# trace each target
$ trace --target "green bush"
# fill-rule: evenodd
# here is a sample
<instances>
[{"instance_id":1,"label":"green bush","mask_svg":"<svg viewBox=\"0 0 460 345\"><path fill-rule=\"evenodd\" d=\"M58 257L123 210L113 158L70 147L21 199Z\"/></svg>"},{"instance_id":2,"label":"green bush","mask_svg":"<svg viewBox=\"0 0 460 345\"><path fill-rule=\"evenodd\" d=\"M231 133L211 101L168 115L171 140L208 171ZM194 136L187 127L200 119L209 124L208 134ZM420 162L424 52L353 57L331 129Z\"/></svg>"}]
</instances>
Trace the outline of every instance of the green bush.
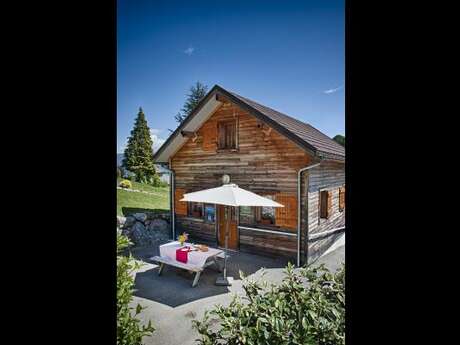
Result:
<instances>
[{"instance_id":1,"label":"green bush","mask_svg":"<svg viewBox=\"0 0 460 345\"><path fill-rule=\"evenodd\" d=\"M162 182L158 174L156 174L151 177L151 181L150 181L153 186L156 187L160 187Z\"/></svg>"},{"instance_id":2,"label":"green bush","mask_svg":"<svg viewBox=\"0 0 460 345\"><path fill-rule=\"evenodd\" d=\"M132 182L128 180L125 179L120 182L119 186L123 188L127 188L131 189L132 187Z\"/></svg>"},{"instance_id":3,"label":"green bush","mask_svg":"<svg viewBox=\"0 0 460 345\"><path fill-rule=\"evenodd\" d=\"M130 256L121 255L130 244L129 239L118 232L117 235L117 319L117 345L141 345L143 337L153 334L154 328L149 320L148 325L140 325L140 320L136 317L144 308L138 303L135 309L129 306L132 300L132 296L134 284L133 272L142 266Z\"/></svg>"},{"instance_id":4,"label":"green bush","mask_svg":"<svg viewBox=\"0 0 460 345\"><path fill-rule=\"evenodd\" d=\"M334 274L322 266L315 268L301 268L297 274L291 264L285 268L286 276L279 286L244 280L242 285L247 296L241 297L235 296L228 308L218 305L214 310L206 312L202 321L193 320L193 325L200 335L199 343L203 345L220 344L315 344L345 344L345 265Z\"/></svg>"}]
</instances>

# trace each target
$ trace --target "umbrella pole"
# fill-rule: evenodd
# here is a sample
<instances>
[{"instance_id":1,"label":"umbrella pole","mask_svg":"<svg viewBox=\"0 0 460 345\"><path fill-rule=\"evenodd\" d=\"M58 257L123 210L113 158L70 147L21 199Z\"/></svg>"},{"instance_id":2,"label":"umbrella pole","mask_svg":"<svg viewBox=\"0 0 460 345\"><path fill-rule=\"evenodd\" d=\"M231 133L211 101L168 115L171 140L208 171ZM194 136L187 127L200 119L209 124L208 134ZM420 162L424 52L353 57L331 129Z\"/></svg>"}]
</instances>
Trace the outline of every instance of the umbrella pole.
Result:
<instances>
[{"instance_id":1,"label":"umbrella pole","mask_svg":"<svg viewBox=\"0 0 460 345\"><path fill-rule=\"evenodd\" d=\"M226 213L226 224L225 241L225 245L224 264L224 279L228 278L227 277L226 272L227 258L228 240L228 226L229 222L228 211L228 206L226 206L225 215Z\"/></svg>"},{"instance_id":2,"label":"umbrella pole","mask_svg":"<svg viewBox=\"0 0 460 345\"><path fill-rule=\"evenodd\" d=\"M217 285L226 286L231 286L231 283L228 281L226 273L227 258L228 238L229 223L228 210L228 206L225 206L225 218L226 224L225 229L226 227L225 234L225 238L224 259L224 268L223 277L218 277L215 284Z\"/></svg>"}]
</instances>

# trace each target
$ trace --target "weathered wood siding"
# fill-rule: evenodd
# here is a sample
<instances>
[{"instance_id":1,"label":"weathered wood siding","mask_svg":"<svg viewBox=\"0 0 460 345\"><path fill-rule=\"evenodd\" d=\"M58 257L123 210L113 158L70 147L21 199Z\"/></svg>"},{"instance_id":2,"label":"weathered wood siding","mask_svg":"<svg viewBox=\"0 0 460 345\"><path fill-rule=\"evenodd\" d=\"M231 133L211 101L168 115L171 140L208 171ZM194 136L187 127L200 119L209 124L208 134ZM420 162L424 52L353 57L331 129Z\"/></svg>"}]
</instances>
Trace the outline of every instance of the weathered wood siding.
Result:
<instances>
[{"instance_id":1,"label":"weathered wood siding","mask_svg":"<svg viewBox=\"0 0 460 345\"><path fill-rule=\"evenodd\" d=\"M274 130L269 131L268 125L263 125L253 116L231 103L223 103L198 131L198 138L194 141L190 139L182 147L171 159L171 167L175 173L175 184L176 188L184 189L189 192L215 187L221 185L221 177L225 174L230 175L232 182L237 184L241 187L262 195L275 195L280 194L297 198L297 171L301 168L312 163L311 156L291 141ZM280 253L295 254L297 239L293 236L285 236L281 241L278 237L252 231L240 230L240 249L255 252L273 252L278 245ZM233 152L222 152L217 150L217 130L219 121L227 120L237 118L237 136L238 149ZM176 215L178 233L184 230L189 232L192 237L209 239L216 236L214 226L202 226L201 222L194 223L187 217ZM282 231L296 232L297 220L290 217L283 221L288 227L278 229Z\"/></svg>"},{"instance_id":2,"label":"weathered wood siding","mask_svg":"<svg viewBox=\"0 0 460 345\"><path fill-rule=\"evenodd\" d=\"M176 234L178 235L186 231L190 236L190 241L195 242L199 241L214 244L216 243L216 227L215 223L207 222L200 219L190 218L186 216L176 216Z\"/></svg>"},{"instance_id":3,"label":"weathered wood siding","mask_svg":"<svg viewBox=\"0 0 460 345\"><path fill-rule=\"evenodd\" d=\"M260 253L273 256L283 256L294 259L296 258L297 248L297 242L296 237L282 234L277 234L260 232L243 229L239 229L240 241L240 250L245 252Z\"/></svg>"},{"instance_id":4,"label":"weathered wood siding","mask_svg":"<svg viewBox=\"0 0 460 345\"><path fill-rule=\"evenodd\" d=\"M198 190L213 187L221 184L220 180L223 174L230 175L231 181L238 184L242 187L257 193L266 193L270 194L278 192L296 193L297 181L297 171L311 162L309 155L285 137L273 130L268 136L262 131L267 128L266 124L262 128L258 128L258 120L233 104L224 103L201 128L198 132L199 139L194 142L190 138L179 151L173 156L171 165L176 175L176 187L191 190ZM213 127L217 130L217 122L227 120L238 117L238 152L217 152L216 137ZM209 142L206 138L206 133L214 139L214 143Z\"/></svg>"},{"instance_id":5,"label":"weathered wood siding","mask_svg":"<svg viewBox=\"0 0 460 345\"><path fill-rule=\"evenodd\" d=\"M345 167L343 163L339 163L323 161L320 166L312 169L304 176L303 183L308 185L308 193L303 194L304 213L308 212L308 216L302 215L302 229L303 237L302 242L305 246L306 219L308 219L308 231L310 236L315 234L345 226L345 210L339 211L339 188L345 186ZM318 239L310 239L308 253L310 263L318 258L333 242L337 234L332 234ZM329 212L329 218L320 218L320 192L326 190L330 192L331 198L328 204ZM308 203L305 205L308 199Z\"/></svg>"}]
</instances>

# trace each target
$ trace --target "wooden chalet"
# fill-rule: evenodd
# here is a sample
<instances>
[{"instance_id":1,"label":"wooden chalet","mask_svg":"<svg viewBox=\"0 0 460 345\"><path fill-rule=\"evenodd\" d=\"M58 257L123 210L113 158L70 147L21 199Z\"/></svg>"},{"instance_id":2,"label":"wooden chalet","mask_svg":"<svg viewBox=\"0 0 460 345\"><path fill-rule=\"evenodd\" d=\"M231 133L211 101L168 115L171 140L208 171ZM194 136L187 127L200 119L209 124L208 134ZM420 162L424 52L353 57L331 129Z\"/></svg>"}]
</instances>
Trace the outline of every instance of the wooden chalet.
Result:
<instances>
[{"instance_id":1,"label":"wooden chalet","mask_svg":"<svg viewBox=\"0 0 460 345\"><path fill-rule=\"evenodd\" d=\"M223 174L229 175L232 183L263 196L271 198L284 205L285 208L241 207L232 213L230 220L229 249L265 255L281 255L289 257L298 264L310 263L319 257L345 229L345 148L310 125L215 85L193 111L171 135L154 156L156 164L162 164L171 171L171 212L173 239L183 232L189 233L193 241L206 242L211 245L224 246L224 227L223 207L217 205L179 202L184 193L220 186Z\"/></svg>"}]
</instances>

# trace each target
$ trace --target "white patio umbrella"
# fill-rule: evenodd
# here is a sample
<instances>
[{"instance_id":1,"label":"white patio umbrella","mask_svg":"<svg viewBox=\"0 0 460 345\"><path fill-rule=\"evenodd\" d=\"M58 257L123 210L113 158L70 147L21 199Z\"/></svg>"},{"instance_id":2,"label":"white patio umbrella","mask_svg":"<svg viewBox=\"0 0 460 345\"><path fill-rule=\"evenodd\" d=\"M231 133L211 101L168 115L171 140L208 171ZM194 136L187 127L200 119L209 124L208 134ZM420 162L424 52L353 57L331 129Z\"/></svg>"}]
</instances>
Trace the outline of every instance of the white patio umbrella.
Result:
<instances>
[{"instance_id":1,"label":"white patio umbrella","mask_svg":"<svg viewBox=\"0 0 460 345\"><path fill-rule=\"evenodd\" d=\"M180 201L208 203L216 204L220 205L237 207L242 206L278 207L285 207L282 205L272 200L258 195L254 193L238 187L237 185L228 183L229 182L229 178L226 174L223 179L225 184L220 187L184 194L184 196ZM227 253L228 241L228 211L226 206L225 211L226 227L225 234L224 267L223 278L219 277L216 281L216 285L231 285L228 280L226 274Z\"/></svg>"}]
</instances>

